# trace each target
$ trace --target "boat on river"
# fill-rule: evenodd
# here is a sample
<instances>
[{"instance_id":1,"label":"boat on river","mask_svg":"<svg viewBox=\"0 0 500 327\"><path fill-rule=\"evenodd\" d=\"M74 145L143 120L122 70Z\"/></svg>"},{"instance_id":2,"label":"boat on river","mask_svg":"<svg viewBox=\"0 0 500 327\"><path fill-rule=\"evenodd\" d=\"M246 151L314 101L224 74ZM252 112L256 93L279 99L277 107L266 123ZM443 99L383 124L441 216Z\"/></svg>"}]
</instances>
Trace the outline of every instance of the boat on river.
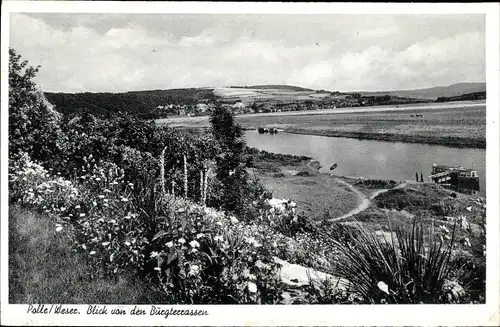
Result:
<instances>
[{"instance_id":1,"label":"boat on river","mask_svg":"<svg viewBox=\"0 0 500 327\"><path fill-rule=\"evenodd\" d=\"M432 174L428 178L429 181L440 184L446 185L459 190L460 191L466 190L472 193L478 192L480 190L479 179L476 170L462 167L462 166L455 167L455 166L442 165L438 165L434 164L432 168Z\"/></svg>"},{"instance_id":2,"label":"boat on river","mask_svg":"<svg viewBox=\"0 0 500 327\"><path fill-rule=\"evenodd\" d=\"M263 127L259 127L258 129L258 133L261 134L268 134L266 133L272 134L276 134L278 133L278 129L274 127L272 128Z\"/></svg>"},{"instance_id":3,"label":"boat on river","mask_svg":"<svg viewBox=\"0 0 500 327\"><path fill-rule=\"evenodd\" d=\"M334 164L331 166L330 165L330 170L333 170L337 168L337 164L336 163Z\"/></svg>"}]
</instances>

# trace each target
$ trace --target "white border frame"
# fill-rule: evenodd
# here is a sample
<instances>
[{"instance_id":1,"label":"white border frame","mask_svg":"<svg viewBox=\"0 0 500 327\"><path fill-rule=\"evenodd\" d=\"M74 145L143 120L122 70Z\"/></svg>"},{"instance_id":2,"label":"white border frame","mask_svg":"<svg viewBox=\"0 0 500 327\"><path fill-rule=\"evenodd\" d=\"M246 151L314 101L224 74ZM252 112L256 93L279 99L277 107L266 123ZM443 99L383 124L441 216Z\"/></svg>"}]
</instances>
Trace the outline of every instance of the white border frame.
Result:
<instances>
[{"instance_id":1,"label":"white border frame","mask_svg":"<svg viewBox=\"0 0 500 327\"><path fill-rule=\"evenodd\" d=\"M15 1L3 1L2 8L1 74L3 78L1 85L1 199L1 290L1 323L8 325L126 325L130 326L153 325L177 325L200 326L225 325L265 325L272 326L299 325L368 325L372 326L389 325L450 325L457 326L490 325L495 326L500 324L499 307L499 208L499 154L499 29L499 3L444 3L436 4L394 3L264 3L138 2L127 3L123 2ZM239 306L216 305L176 306L176 309L186 308L207 310L210 315L201 317L178 316L162 317L154 316L138 317L86 316L26 315L27 305L8 305L8 197L7 192L8 100L8 84L4 82L8 72L8 44L11 12L160 13L220 13L243 14L417 14L486 14L486 21L487 133L486 169L488 174L487 191L487 296L485 305L387 305L359 306L349 305ZM77 306L82 313L86 312L86 304ZM112 307L122 307L130 309L134 306L107 306ZM142 306L148 313L150 306ZM165 304L164 309L172 307Z\"/></svg>"}]
</instances>

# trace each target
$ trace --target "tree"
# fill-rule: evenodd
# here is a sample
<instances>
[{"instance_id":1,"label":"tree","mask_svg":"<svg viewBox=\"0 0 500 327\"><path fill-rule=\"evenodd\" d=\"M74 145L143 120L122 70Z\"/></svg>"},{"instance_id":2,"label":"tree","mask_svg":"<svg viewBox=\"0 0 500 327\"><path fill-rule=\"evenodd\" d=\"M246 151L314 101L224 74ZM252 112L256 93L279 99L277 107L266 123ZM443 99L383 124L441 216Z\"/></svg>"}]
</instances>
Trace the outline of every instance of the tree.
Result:
<instances>
[{"instance_id":1,"label":"tree","mask_svg":"<svg viewBox=\"0 0 500 327\"><path fill-rule=\"evenodd\" d=\"M218 142L221 152L216 158L217 170L216 174L218 179L223 184L223 206L225 210L237 213L241 213L243 208L246 184L246 172L240 165L244 151L245 143L241 126L235 122L234 114L227 108L217 106L210 116L211 130L215 140Z\"/></svg>"},{"instance_id":2,"label":"tree","mask_svg":"<svg viewBox=\"0 0 500 327\"><path fill-rule=\"evenodd\" d=\"M33 80L38 72L40 66L35 67L29 66L28 61L22 59L21 55L17 54L15 50L11 48L9 50L9 157L14 159L22 152L27 152L34 160L45 160L57 150L57 139L59 132L59 124L60 116L37 87Z\"/></svg>"}]
</instances>

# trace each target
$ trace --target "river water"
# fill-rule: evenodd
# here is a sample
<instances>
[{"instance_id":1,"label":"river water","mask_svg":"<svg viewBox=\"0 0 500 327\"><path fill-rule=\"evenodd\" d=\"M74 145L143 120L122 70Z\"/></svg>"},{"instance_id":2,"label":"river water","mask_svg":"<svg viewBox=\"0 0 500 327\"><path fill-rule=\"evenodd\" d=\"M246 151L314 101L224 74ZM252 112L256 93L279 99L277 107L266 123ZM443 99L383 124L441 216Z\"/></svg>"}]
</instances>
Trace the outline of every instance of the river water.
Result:
<instances>
[{"instance_id":1,"label":"river water","mask_svg":"<svg viewBox=\"0 0 500 327\"><path fill-rule=\"evenodd\" d=\"M351 138L330 137L288 133L268 134L260 134L254 130L247 130L245 134L247 145L253 147L270 152L298 155L304 155L318 160L322 164L321 172L342 176L363 177L369 179L390 179L398 181L407 180L415 180L415 172L423 173L425 182L431 173L433 163L471 168L476 170L480 179L480 194L485 197L485 177L486 153L485 149L465 148L453 148L444 146L413 143L379 141L375 140L363 140ZM337 163L337 168L332 171L328 170L333 163Z\"/></svg>"}]
</instances>

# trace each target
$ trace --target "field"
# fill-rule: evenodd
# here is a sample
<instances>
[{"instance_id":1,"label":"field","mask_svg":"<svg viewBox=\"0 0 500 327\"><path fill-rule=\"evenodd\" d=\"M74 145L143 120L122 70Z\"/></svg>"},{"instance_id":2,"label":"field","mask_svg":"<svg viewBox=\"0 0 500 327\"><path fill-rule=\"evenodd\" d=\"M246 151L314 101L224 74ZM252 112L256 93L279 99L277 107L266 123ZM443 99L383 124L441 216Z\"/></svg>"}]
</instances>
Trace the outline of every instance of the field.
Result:
<instances>
[{"instance_id":1,"label":"field","mask_svg":"<svg viewBox=\"0 0 500 327\"><path fill-rule=\"evenodd\" d=\"M237 121L246 129L255 129L260 126L273 126L289 132L316 135L399 141L447 145L449 146L486 148L486 108L483 102L467 102L469 103L437 104L405 107L373 107L366 109L353 109L323 110L308 112L303 112L241 115L237 117ZM194 117L192 118L178 118L157 121L161 124L168 124L173 127L190 127L199 128L208 126L208 119L204 117Z\"/></svg>"},{"instance_id":2,"label":"field","mask_svg":"<svg viewBox=\"0 0 500 327\"><path fill-rule=\"evenodd\" d=\"M241 101L246 104L257 102L265 102L269 101L280 102L315 100L326 98L335 98L328 93L324 92L322 93L318 93L312 90L302 89L289 89L281 87L277 87L275 88L218 88L214 89L214 95L221 98L224 101Z\"/></svg>"}]
</instances>

